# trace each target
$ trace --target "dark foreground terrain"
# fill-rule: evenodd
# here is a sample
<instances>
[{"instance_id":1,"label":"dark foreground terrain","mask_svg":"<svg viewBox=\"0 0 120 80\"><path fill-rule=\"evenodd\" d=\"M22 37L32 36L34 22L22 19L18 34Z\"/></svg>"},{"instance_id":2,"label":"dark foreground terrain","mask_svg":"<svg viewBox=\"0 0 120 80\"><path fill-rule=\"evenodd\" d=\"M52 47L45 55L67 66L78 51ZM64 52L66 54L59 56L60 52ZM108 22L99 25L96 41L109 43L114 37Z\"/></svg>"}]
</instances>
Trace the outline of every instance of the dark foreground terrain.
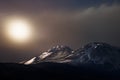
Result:
<instances>
[{"instance_id":1,"label":"dark foreground terrain","mask_svg":"<svg viewBox=\"0 0 120 80\"><path fill-rule=\"evenodd\" d=\"M117 80L115 79L119 80L120 78L120 70L116 69L118 70L109 70L109 65L93 65L95 64L91 65L92 64L88 65L82 65L78 67L69 65L69 64L53 63L44 63L29 65L18 64L12 63L1 63L0 66L0 80L72 80L70 79L75 80L81 80L85 79L89 80L93 79L91 80Z\"/></svg>"}]
</instances>

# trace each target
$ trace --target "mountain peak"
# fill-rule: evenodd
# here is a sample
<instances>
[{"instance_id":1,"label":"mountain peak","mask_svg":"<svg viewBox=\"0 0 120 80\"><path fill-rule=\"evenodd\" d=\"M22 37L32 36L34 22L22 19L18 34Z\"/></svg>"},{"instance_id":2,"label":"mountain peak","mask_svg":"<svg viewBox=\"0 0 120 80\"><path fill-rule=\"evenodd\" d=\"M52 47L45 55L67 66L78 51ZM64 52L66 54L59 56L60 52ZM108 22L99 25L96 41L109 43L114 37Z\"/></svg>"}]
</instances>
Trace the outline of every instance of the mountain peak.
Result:
<instances>
[{"instance_id":1,"label":"mountain peak","mask_svg":"<svg viewBox=\"0 0 120 80\"><path fill-rule=\"evenodd\" d=\"M83 64L101 64L99 65L109 64L115 67L117 66L118 68L120 64L120 49L116 47L110 45L102 42L92 42L94 43L90 43L79 49L74 51L75 50L73 50L67 46L59 45L56 46L52 48L47 51L42 53L41 55L40 53L40 56L35 57L25 63L29 64L27 63L31 64L35 64L43 62L49 62L62 63L66 63L78 65Z\"/></svg>"},{"instance_id":2,"label":"mountain peak","mask_svg":"<svg viewBox=\"0 0 120 80\"><path fill-rule=\"evenodd\" d=\"M80 63L85 64L91 64L89 63L96 64L104 64L102 65L107 64L109 64L115 66L113 67L119 66L120 62L120 57L119 59L120 55L120 49L105 43L97 42L92 42L94 43L90 43L86 45L81 49L75 52L78 52L76 54L80 53L81 54L77 60L76 59L76 64Z\"/></svg>"},{"instance_id":3,"label":"mountain peak","mask_svg":"<svg viewBox=\"0 0 120 80\"><path fill-rule=\"evenodd\" d=\"M72 49L70 47L61 45L56 45L58 46L55 46L47 51L47 52L51 52L55 53L59 51L72 51Z\"/></svg>"},{"instance_id":4,"label":"mountain peak","mask_svg":"<svg viewBox=\"0 0 120 80\"><path fill-rule=\"evenodd\" d=\"M72 49L67 46L60 45L56 45L58 46L55 46L47 51L42 53L41 55L40 53L40 56L35 57L24 63L28 65L29 64L34 64L42 62L51 62L49 61L56 62L67 62L70 60L66 60L64 59L72 53Z\"/></svg>"},{"instance_id":5,"label":"mountain peak","mask_svg":"<svg viewBox=\"0 0 120 80\"><path fill-rule=\"evenodd\" d=\"M89 43L83 47L86 48L90 48L88 47L92 48L103 47L103 48L106 47L112 47L112 46L106 43L102 42L91 42L93 43Z\"/></svg>"}]
</instances>

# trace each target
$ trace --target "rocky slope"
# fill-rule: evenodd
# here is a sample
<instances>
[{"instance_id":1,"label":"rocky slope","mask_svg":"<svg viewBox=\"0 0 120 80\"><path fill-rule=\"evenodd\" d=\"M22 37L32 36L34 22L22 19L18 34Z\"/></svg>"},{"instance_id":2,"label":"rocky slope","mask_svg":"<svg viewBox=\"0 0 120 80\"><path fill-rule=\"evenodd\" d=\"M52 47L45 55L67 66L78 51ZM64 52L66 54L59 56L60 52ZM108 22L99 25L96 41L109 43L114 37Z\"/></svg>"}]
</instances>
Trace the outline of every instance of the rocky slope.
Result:
<instances>
[{"instance_id":1,"label":"rocky slope","mask_svg":"<svg viewBox=\"0 0 120 80\"><path fill-rule=\"evenodd\" d=\"M115 68L119 68L120 66L120 49L118 48L105 43L97 42L92 42L94 43L90 43L79 49L75 50L73 50L67 46L57 46L52 48L47 51L42 53L40 56L34 57L33 58L29 60L24 63L25 64L29 65L30 64L35 64L43 62L49 62L64 63L75 65L86 64L97 64L110 65L114 67Z\"/></svg>"}]
</instances>

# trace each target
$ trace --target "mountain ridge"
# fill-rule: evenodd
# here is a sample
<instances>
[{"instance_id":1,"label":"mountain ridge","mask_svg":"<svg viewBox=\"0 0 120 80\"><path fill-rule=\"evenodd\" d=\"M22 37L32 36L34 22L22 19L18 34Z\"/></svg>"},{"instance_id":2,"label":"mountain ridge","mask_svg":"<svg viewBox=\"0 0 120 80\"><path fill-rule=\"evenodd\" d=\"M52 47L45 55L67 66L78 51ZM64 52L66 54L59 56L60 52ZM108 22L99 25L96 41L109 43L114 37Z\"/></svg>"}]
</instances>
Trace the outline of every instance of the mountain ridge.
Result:
<instances>
[{"instance_id":1,"label":"mountain ridge","mask_svg":"<svg viewBox=\"0 0 120 80\"><path fill-rule=\"evenodd\" d=\"M82 48L75 50L72 49L67 46L59 45L48 50L49 51L44 52L40 55L36 57L34 57L31 59L25 62L24 64L28 65L31 64L37 64L43 62L50 62L61 63L65 63L73 65L86 64L104 64L102 65L106 64L113 65L111 66L119 68L120 66L120 58L119 60L120 54L120 48L112 46L106 43L100 42L91 42L93 43L89 43L82 47Z\"/></svg>"},{"instance_id":2,"label":"mountain ridge","mask_svg":"<svg viewBox=\"0 0 120 80\"><path fill-rule=\"evenodd\" d=\"M89 79L96 80L113 80L120 79L120 58L120 49L118 48L105 43L97 42L92 42L94 43L90 43L79 49L75 50L73 50L67 46L57 46L52 48L38 56L34 57L31 59L22 63L0 63L0 77L5 80L29 80L42 79L51 80L49 79L56 80L67 80L65 79L72 80L76 80L74 79L81 80L91 80Z\"/></svg>"}]
</instances>

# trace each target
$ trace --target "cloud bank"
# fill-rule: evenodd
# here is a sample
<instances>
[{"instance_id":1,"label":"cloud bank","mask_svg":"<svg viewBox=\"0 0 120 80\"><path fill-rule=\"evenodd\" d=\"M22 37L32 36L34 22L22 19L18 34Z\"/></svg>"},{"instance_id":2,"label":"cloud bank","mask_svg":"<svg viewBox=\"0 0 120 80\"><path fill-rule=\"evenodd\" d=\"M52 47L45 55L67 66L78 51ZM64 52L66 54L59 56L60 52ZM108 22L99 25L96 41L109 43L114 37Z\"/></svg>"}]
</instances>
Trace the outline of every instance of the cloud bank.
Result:
<instances>
[{"instance_id":1,"label":"cloud bank","mask_svg":"<svg viewBox=\"0 0 120 80\"><path fill-rule=\"evenodd\" d=\"M70 11L51 11L39 14L39 18L37 17L39 25L37 26L41 28L40 25L41 25L47 30L51 32L47 37L49 37L48 40L48 42L53 41L54 44L58 44L61 43L69 45L76 47L81 46L81 44L82 44L95 41L100 41L109 43L115 45L120 46L120 40L119 36L120 32L119 29L120 31L120 6L115 4L110 6L106 5L102 5L98 7L91 7L83 9L81 9Z\"/></svg>"}]
</instances>

